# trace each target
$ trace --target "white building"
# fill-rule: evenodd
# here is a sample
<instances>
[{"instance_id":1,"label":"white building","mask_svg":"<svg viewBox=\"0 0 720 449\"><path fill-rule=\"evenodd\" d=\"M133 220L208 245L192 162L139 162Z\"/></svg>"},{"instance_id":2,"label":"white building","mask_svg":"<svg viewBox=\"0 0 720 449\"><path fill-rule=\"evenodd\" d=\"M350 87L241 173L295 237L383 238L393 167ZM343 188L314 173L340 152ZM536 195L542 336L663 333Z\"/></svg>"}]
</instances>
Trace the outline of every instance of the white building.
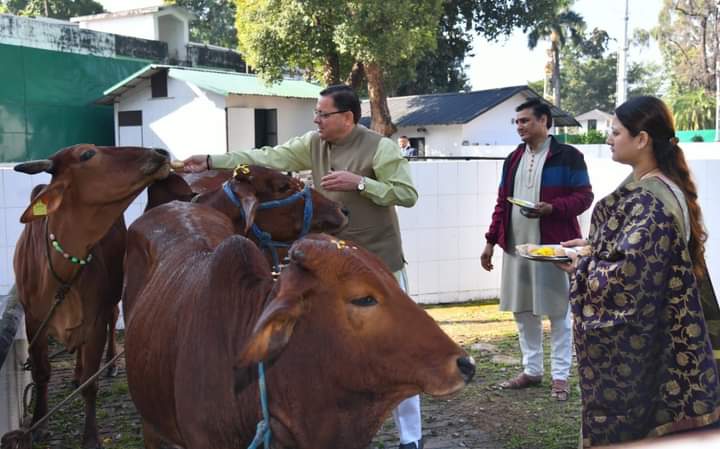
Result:
<instances>
[{"instance_id":1,"label":"white building","mask_svg":"<svg viewBox=\"0 0 720 449\"><path fill-rule=\"evenodd\" d=\"M597 109L592 110L577 116L575 118L580 124L582 128L582 132L595 131L608 135L610 131L612 123L613 115Z\"/></svg>"},{"instance_id":2,"label":"white building","mask_svg":"<svg viewBox=\"0 0 720 449\"><path fill-rule=\"evenodd\" d=\"M143 5L151 5L136 8L120 10L113 8L114 11L86 16L74 17L69 20L78 24L81 29L88 29L96 31L165 42L168 44L168 55L172 60L183 61L187 59L187 45L189 41L189 23L194 17L189 11L181 7L159 4L153 5L158 2L146 1L146 2L125 3L125 8ZM109 5L118 8L120 5Z\"/></svg>"},{"instance_id":3,"label":"white building","mask_svg":"<svg viewBox=\"0 0 720 449\"><path fill-rule=\"evenodd\" d=\"M321 88L316 85L300 80L286 80L268 87L255 75L216 70L158 65L149 65L106 91L98 103L114 105L116 146L134 145L163 148L171 152L175 158L181 159L197 153L221 153L235 149L246 149L281 143L314 128L312 112Z\"/></svg>"},{"instance_id":4,"label":"white building","mask_svg":"<svg viewBox=\"0 0 720 449\"><path fill-rule=\"evenodd\" d=\"M398 128L394 138L405 135L410 139L411 145L419 150L419 155L434 156L456 156L465 155L468 146L489 145L517 145L519 141L514 121L516 114L515 108L530 98L541 97L526 85L521 85L480 91L409 96L388 98L388 106L393 121ZM580 126L577 122L567 113L550 105L556 126ZM363 104L363 116L362 123L369 127L370 121L370 107L367 100Z\"/></svg>"}]
</instances>

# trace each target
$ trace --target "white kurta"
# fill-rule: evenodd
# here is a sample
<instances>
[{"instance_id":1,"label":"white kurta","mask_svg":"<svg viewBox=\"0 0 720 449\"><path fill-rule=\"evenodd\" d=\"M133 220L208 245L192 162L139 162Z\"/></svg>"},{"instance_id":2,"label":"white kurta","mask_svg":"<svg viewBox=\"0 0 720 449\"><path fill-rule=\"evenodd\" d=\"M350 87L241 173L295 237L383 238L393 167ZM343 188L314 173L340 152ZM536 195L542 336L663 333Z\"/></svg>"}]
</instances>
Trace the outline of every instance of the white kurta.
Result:
<instances>
[{"instance_id":1,"label":"white kurta","mask_svg":"<svg viewBox=\"0 0 720 449\"><path fill-rule=\"evenodd\" d=\"M536 315L563 316L567 313L569 301L569 280L567 274L548 262L532 261L518 256L515 250L515 245L529 243L540 244L540 232L539 219L529 219L522 215L519 207L512 205L511 210L510 231L507 239L508 251L504 253L502 268L502 277L500 299L500 310L516 312L531 312ZM548 138L534 155L530 150L528 145L519 163L515 178L513 197L538 203L540 196L541 174L549 150L550 138Z\"/></svg>"}]
</instances>

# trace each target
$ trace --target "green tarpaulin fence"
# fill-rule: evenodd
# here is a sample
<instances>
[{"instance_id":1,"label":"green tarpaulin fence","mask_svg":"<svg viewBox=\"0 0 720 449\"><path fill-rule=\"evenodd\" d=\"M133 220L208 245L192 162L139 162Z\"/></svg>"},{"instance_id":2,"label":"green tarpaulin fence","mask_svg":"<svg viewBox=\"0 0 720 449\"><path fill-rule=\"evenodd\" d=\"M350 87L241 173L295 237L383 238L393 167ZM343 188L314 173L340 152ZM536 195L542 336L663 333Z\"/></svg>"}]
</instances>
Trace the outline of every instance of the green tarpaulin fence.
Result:
<instances>
[{"instance_id":1,"label":"green tarpaulin fence","mask_svg":"<svg viewBox=\"0 0 720 449\"><path fill-rule=\"evenodd\" d=\"M148 60L103 57L0 44L0 138L0 162L14 162L47 157L63 147L77 143L113 144L113 110L111 106L99 106L92 103L102 96L103 91L148 64Z\"/></svg>"}]
</instances>

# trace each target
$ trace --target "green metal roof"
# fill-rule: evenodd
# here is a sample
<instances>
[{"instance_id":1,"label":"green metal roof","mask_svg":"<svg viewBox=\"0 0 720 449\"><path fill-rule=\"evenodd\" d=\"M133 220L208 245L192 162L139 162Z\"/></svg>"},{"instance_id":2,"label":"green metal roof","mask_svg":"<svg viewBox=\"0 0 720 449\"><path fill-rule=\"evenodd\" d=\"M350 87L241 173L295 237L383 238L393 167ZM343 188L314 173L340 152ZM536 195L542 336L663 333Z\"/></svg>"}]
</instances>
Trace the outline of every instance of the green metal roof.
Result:
<instances>
[{"instance_id":1,"label":"green metal roof","mask_svg":"<svg viewBox=\"0 0 720 449\"><path fill-rule=\"evenodd\" d=\"M323 87L305 81L287 79L275 84L267 85L255 75L234 72L152 64L133 74L124 80L104 91L104 96L96 102L102 104L112 104L115 99L161 70L167 70L169 78L181 80L195 85L200 88L223 96L232 95L252 95L316 99Z\"/></svg>"}]
</instances>

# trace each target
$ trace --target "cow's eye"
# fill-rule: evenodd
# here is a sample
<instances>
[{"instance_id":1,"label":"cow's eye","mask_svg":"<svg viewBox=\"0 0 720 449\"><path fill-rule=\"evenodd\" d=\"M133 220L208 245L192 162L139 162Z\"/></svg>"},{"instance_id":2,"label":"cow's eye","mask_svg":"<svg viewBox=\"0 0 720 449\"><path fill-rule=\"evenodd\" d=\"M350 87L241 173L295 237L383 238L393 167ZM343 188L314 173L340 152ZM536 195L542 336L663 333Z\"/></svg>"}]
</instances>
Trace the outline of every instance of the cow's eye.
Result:
<instances>
[{"instance_id":1,"label":"cow's eye","mask_svg":"<svg viewBox=\"0 0 720 449\"><path fill-rule=\"evenodd\" d=\"M80 155L80 160L82 161L86 161L93 157L96 153L96 151L94 150L87 150Z\"/></svg>"},{"instance_id":2,"label":"cow's eye","mask_svg":"<svg viewBox=\"0 0 720 449\"><path fill-rule=\"evenodd\" d=\"M359 298L351 300L351 303L356 306L363 307L368 307L376 305L378 303L376 299L372 297L368 296L368 297Z\"/></svg>"}]
</instances>

